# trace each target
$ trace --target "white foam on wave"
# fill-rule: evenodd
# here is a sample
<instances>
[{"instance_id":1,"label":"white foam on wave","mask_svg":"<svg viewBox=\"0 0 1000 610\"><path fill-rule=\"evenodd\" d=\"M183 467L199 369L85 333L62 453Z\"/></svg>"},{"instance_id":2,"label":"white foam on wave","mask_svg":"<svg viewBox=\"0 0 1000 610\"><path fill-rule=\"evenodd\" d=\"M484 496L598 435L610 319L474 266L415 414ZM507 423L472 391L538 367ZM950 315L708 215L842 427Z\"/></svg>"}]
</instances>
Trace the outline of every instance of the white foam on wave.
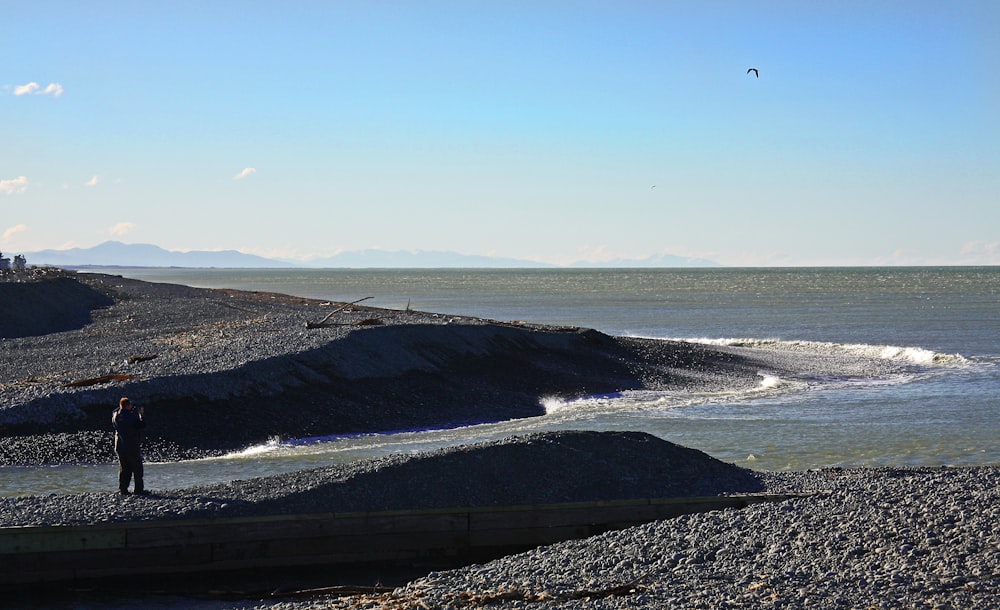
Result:
<instances>
[{"instance_id":1,"label":"white foam on wave","mask_svg":"<svg viewBox=\"0 0 1000 610\"><path fill-rule=\"evenodd\" d=\"M770 390L779 387L785 383L779 376L763 373L758 373L762 378L757 390Z\"/></svg>"},{"instance_id":2,"label":"white foam on wave","mask_svg":"<svg viewBox=\"0 0 1000 610\"><path fill-rule=\"evenodd\" d=\"M764 339L750 338L678 338L673 340L678 341L725 347L737 347L786 351L806 351L814 353L845 353L864 358L887 360L927 366L954 366L968 364L967 359L958 354L945 354L918 347L905 347L888 345L850 344L801 340Z\"/></svg>"},{"instance_id":3,"label":"white foam on wave","mask_svg":"<svg viewBox=\"0 0 1000 610\"><path fill-rule=\"evenodd\" d=\"M582 412L606 410L612 408L613 401L625 399L626 395L622 393L613 398L609 396L587 396L567 399L555 396L544 397L539 401L547 416L570 415L577 415Z\"/></svg>"},{"instance_id":4,"label":"white foam on wave","mask_svg":"<svg viewBox=\"0 0 1000 610\"><path fill-rule=\"evenodd\" d=\"M771 373L762 371L758 373L760 380L756 387L710 392L639 390L633 390L568 399L555 396L544 397L539 401L548 416L575 413L583 411L617 410L625 406L629 409L642 408L677 408L714 402L730 402L752 397L757 398L765 394L775 394L793 390L801 384L784 379Z\"/></svg>"},{"instance_id":5,"label":"white foam on wave","mask_svg":"<svg viewBox=\"0 0 1000 610\"><path fill-rule=\"evenodd\" d=\"M540 401L541 405L544 409L546 414L554 414L563 411L571 407L572 404L577 401L568 400L553 396L549 396L547 397L543 397Z\"/></svg>"},{"instance_id":6,"label":"white foam on wave","mask_svg":"<svg viewBox=\"0 0 1000 610\"><path fill-rule=\"evenodd\" d=\"M265 443L248 447L244 449L223 455L220 459L236 459L257 456L275 451L281 446L281 439L275 436L270 438Z\"/></svg>"}]
</instances>

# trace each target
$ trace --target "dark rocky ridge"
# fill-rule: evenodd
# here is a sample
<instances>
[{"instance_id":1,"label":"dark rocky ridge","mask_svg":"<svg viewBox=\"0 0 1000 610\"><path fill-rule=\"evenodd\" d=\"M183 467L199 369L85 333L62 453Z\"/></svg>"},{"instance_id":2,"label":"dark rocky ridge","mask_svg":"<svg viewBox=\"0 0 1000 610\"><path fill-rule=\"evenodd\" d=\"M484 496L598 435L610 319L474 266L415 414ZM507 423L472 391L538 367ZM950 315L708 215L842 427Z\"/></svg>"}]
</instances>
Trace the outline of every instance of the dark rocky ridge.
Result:
<instances>
[{"instance_id":1,"label":"dark rocky ridge","mask_svg":"<svg viewBox=\"0 0 1000 610\"><path fill-rule=\"evenodd\" d=\"M573 397L632 389L696 390L747 387L757 384L756 365L733 353L689 344L607 336L594 330L499 322L456 316L353 306L333 316L325 328L306 329L306 323L320 320L340 305L268 293L202 289L138 281L98 274L80 274L31 284L37 295L18 293L19 306L29 310L58 285L73 310L72 290L113 300L113 304L93 312L93 322L76 329L0 341L0 464L37 464L112 461L109 416L120 395L146 407L150 422L147 459L165 460L228 452L277 436L287 438L446 426L540 415L542 396ZM87 308L100 300L85 300Z\"/></svg>"}]
</instances>

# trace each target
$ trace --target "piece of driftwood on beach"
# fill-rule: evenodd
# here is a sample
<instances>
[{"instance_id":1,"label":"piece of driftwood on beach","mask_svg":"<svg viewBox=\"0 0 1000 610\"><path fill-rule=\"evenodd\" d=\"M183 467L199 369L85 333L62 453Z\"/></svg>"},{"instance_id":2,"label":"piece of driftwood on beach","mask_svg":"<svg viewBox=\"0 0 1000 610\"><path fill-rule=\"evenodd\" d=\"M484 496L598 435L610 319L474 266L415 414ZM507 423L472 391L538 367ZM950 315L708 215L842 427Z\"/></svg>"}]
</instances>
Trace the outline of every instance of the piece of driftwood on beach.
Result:
<instances>
[{"instance_id":1,"label":"piece of driftwood on beach","mask_svg":"<svg viewBox=\"0 0 1000 610\"><path fill-rule=\"evenodd\" d=\"M373 298L374 297L369 296L347 303L332 311L320 321L315 323L311 322L306 323L306 328L318 328L323 327L332 316L351 307L352 306L363 301Z\"/></svg>"},{"instance_id":2,"label":"piece of driftwood on beach","mask_svg":"<svg viewBox=\"0 0 1000 610\"><path fill-rule=\"evenodd\" d=\"M137 379L139 378L137 376L124 374L107 374L96 377L73 381L65 384L65 387L83 387L102 384L117 381L129 381Z\"/></svg>"}]
</instances>

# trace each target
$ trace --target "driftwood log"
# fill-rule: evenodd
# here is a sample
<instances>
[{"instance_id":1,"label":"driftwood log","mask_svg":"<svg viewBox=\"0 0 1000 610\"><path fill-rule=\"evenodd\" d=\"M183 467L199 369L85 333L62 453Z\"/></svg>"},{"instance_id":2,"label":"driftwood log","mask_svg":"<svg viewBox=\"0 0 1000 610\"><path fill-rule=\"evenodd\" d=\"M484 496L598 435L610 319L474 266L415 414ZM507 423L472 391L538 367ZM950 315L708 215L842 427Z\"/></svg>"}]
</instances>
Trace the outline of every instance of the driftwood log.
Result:
<instances>
[{"instance_id":1,"label":"driftwood log","mask_svg":"<svg viewBox=\"0 0 1000 610\"><path fill-rule=\"evenodd\" d=\"M373 298L374 297L369 296L347 303L332 311L320 321L315 323L311 322L306 323L306 328L318 328L323 327L332 316L351 307L352 306L363 301Z\"/></svg>"}]
</instances>

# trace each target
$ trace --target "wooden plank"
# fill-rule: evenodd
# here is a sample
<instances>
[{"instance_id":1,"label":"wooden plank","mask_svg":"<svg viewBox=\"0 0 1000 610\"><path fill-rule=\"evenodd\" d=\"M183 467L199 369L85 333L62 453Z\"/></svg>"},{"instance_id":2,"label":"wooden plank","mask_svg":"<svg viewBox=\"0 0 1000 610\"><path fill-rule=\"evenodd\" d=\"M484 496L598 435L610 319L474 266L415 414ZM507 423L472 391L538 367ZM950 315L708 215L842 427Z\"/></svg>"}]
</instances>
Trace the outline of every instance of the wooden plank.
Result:
<instances>
[{"instance_id":1,"label":"wooden plank","mask_svg":"<svg viewBox=\"0 0 1000 610\"><path fill-rule=\"evenodd\" d=\"M120 575L129 575L212 569L213 558L211 545L199 544L197 545L176 545L157 548L131 549L115 549L106 551L95 557L89 557L78 555L72 558L77 561L76 578L96 578Z\"/></svg>"},{"instance_id":2,"label":"wooden plank","mask_svg":"<svg viewBox=\"0 0 1000 610\"><path fill-rule=\"evenodd\" d=\"M610 520L631 521L636 523L654 519L660 510L647 502L633 503L618 502L620 503L587 503L560 505L548 505L532 507L524 507L517 510L501 509L494 511L479 511L470 513L470 530L506 528L510 529L556 527L602 523Z\"/></svg>"},{"instance_id":3,"label":"wooden plank","mask_svg":"<svg viewBox=\"0 0 1000 610\"><path fill-rule=\"evenodd\" d=\"M72 582L75 580L75 571L72 569L54 570L23 570L18 568L10 569L5 566L0 572L0 587L9 588L41 583Z\"/></svg>"},{"instance_id":4,"label":"wooden plank","mask_svg":"<svg viewBox=\"0 0 1000 610\"><path fill-rule=\"evenodd\" d=\"M5 584L16 582L40 582L48 580L59 581L72 580L76 566L69 558L71 554L63 552L42 552L38 553L24 553L16 555L11 554L0 556L0 583Z\"/></svg>"},{"instance_id":5,"label":"wooden plank","mask_svg":"<svg viewBox=\"0 0 1000 610\"><path fill-rule=\"evenodd\" d=\"M54 526L0 529L0 555L39 552L51 552L80 550L121 548L125 546L125 530L120 526Z\"/></svg>"},{"instance_id":6,"label":"wooden plank","mask_svg":"<svg viewBox=\"0 0 1000 610\"><path fill-rule=\"evenodd\" d=\"M267 540L280 537L306 537L318 535L327 535L336 522L330 515L325 518L303 519L288 518L279 520L240 520L236 521L222 520L211 522L190 523L185 521L165 522L158 524L128 524L128 546L132 548L154 547L177 543L196 544L209 543L219 540L237 539L246 540ZM364 520L353 520L347 525L357 527Z\"/></svg>"},{"instance_id":7,"label":"wooden plank","mask_svg":"<svg viewBox=\"0 0 1000 610\"><path fill-rule=\"evenodd\" d=\"M344 557L359 562L374 561L399 556L407 556L430 551L441 552L451 549L468 547L469 542L467 529L439 531L415 531L380 533L361 532L350 535L316 536L301 538L274 538L267 540L251 540L229 539L217 542L213 547L214 561L237 561L252 557L264 557L277 558L281 557L321 555Z\"/></svg>"},{"instance_id":8,"label":"wooden plank","mask_svg":"<svg viewBox=\"0 0 1000 610\"><path fill-rule=\"evenodd\" d=\"M380 534L429 532L445 532L466 531L469 527L469 514L468 509L459 509L451 511L432 511L420 513L396 514L388 514L372 513L367 516L364 530L368 535Z\"/></svg>"},{"instance_id":9,"label":"wooden plank","mask_svg":"<svg viewBox=\"0 0 1000 610\"><path fill-rule=\"evenodd\" d=\"M166 547L134 550L125 548L111 549L98 549L52 552L37 552L0 556L0 584L19 584L37 582L66 582L85 578L150 573L155 571L170 572L180 569L204 570L210 567L212 562L210 545L177 545Z\"/></svg>"},{"instance_id":10,"label":"wooden plank","mask_svg":"<svg viewBox=\"0 0 1000 610\"><path fill-rule=\"evenodd\" d=\"M470 532L469 539L469 545L471 549L482 550L495 547L526 546L537 546L550 544L561 541L588 537L594 534L594 527L589 525L565 525L560 526L533 528L515 528L477 529Z\"/></svg>"},{"instance_id":11,"label":"wooden plank","mask_svg":"<svg viewBox=\"0 0 1000 610\"><path fill-rule=\"evenodd\" d=\"M385 534L373 534L353 539L350 545L345 544L340 547L346 549L352 549L360 556L366 556L371 554L380 555L388 553L405 553L433 551L442 551L467 547L469 543L469 537L467 529L460 531L432 531Z\"/></svg>"},{"instance_id":12,"label":"wooden plank","mask_svg":"<svg viewBox=\"0 0 1000 610\"><path fill-rule=\"evenodd\" d=\"M271 566L357 563L439 556L452 556L470 551L523 548L583 537L687 513L744 507L751 504L803 497L797 494L590 502L532 506L483 507L361 513L326 513L212 520L155 521L76 526L0 528L0 584L13 585L129 575L201 572Z\"/></svg>"},{"instance_id":13,"label":"wooden plank","mask_svg":"<svg viewBox=\"0 0 1000 610\"><path fill-rule=\"evenodd\" d=\"M423 531L434 532L465 531L468 527L468 515L463 508L458 512L414 512L394 514L372 513L368 514L287 516L280 519L271 519L205 522L192 523L183 521L154 523L133 523L127 525L127 545L131 548L155 547L167 544L185 543L194 544L225 540L249 541L282 538L304 539L318 537L365 535L387 533L410 534Z\"/></svg>"}]
</instances>

